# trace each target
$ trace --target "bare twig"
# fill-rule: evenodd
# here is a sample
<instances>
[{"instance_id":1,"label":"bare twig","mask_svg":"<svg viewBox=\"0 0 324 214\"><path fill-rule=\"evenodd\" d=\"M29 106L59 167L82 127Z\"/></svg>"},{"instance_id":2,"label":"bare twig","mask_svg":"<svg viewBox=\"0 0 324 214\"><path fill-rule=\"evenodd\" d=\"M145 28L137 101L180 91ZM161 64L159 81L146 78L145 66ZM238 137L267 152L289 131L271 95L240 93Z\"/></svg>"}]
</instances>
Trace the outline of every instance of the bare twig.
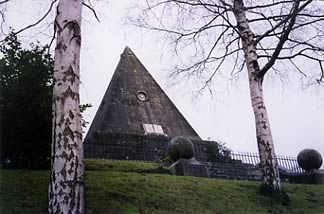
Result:
<instances>
[{"instance_id":1,"label":"bare twig","mask_svg":"<svg viewBox=\"0 0 324 214\"><path fill-rule=\"evenodd\" d=\"M319 79L317 79L317 81L320 85L322 83L324 76L324 71L323 66L321 61L319 61L319 65L321 70L321 75Z\"/></svg>"},{"instance_id":2,"label":"bare twig","mask_svg":"<svg viewBox=\"0 0 324 214\"><path fill-rule=\"evenodd\" d=\"M97 21L100 22L100 21L99 17L98 17L96 12L94 8L93 9L92 5L88 4L84 2L83 3L84 7L85 6L92 11Z\"/></svg>"},{"instance_id":3,"label":"bare twig","mask_svg":"<svg viewBox=\"0 0 324 214\"><path fill-rule=\"evenodd\" d=\"M56 35L56 30L57 32L56 27L56 25L54 25L54 28L52 37L48 47L47 53L50 54L50 50L53 43Z\"/></svg>"}]
</instances>

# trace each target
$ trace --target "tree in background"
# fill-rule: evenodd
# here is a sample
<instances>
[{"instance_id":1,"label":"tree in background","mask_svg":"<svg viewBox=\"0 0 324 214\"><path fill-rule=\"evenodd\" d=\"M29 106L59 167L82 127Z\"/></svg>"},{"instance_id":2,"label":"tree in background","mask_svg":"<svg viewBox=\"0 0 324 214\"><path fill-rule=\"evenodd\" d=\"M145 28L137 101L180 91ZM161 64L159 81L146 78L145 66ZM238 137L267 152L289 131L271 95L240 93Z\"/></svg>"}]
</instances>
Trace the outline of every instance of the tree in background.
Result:
<instances>
[{"instance_id":1,"label":"tree in background","mask_svg":"<svg viewBox=\"0 0 324 214\"><path fill-rule=\"evenodd\" d=\"M221 141L215 142L217 141L210 141L213 143L208 144L207 149L207 161L210 162L227 163L231 163L234 161L231 156L231 150L224 145L226 144Z\"/></svg>"},{"instance_id":2,"label":"tree in background","mask_svg":"<svg viewBox=\"0 0 324 214\"><path fill-rule=\"evenodd\" d=\"M135 15L131 22L140 27L164 33L174 44L175 52L182 60L182 64L177 65L170 76L199 78L203 83L202 89L210 87L214 79L227 72L233 77L243 71L247 71L252 106L255 117L257 143L259 152L263 186L267 192L280 193L281 189L278 167L268 116L263 97L263 81L266 74L274 72L283 75L287 75L289 71L295 71L312 83L322 83L324 76L323 64L324 60L324 45L323 41L324 35L324 2L317 0L281 0L275 1L227 0L154 0L145 2L146 6L140 13ZM190 57L182 53L191 53Z\"/></svg>"},{"instance_id":3,"label":"tree in background","mask_svg":"<svg viewBox=\"0 0 324 214\"><path fill-rule=\"evenodd\" d=\"M23 49L20 43L15 35L10 35L6 40L6 44L1 46L0 50L3 56L0 60L0 116L1 132L0 136L1 148L1 165L16 168L49 168L50 164L50 153L52 118L51 112L53 68L54 62L51 56L47 52L47 48L39 45L31 45L31 49Z\"/></svg>"},{"instance_id":4,"label":"tree in background","mask_svg":"<svg viewBox=\"0 0 324 214\"><path fill-rule=\"evenodd\" d=\"M0 129L1 166L11 168L30 168L34 169L50 167L50 150L52 130L52 106L53 70L54 61L51 55L47 53L47 46L43 46L31 44L31 49L23 49L21 44L16 35L10 34L6 39L5 45L1 46L0 51L3 56L0 60ZM89 122L85 121L82 117L82 113L88 108L92 107L91 103L80 104L81 120L81 126L85 128Z\"/></svg>"}]
</instances>

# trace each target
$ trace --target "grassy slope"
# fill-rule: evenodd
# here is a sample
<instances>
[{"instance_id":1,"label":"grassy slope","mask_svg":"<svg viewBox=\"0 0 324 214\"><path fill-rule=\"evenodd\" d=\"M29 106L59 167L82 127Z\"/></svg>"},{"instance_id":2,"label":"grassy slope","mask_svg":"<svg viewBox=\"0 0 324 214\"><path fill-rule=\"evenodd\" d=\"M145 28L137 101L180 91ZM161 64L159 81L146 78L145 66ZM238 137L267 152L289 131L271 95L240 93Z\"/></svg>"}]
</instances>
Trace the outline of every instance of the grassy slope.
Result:
<instances>
[{"instance_id":1,"label":"grassy slope","mask_svg":"<svg viewBox=\"0 0 324 214\"><path fill-rule=\"evenodd\" d=\"M311 213L324 213L324 185L292 185L286 184L285 188L291 200L290 206L283 206L274 199L259 195L257 182L234 181L188 177L180 177L158 174L140 173L144 170L155 168L159 166L151 163L116 161L104 161L86 160L86 189L87 213L99 214L104 213ZM47 199L47 184L49 176L48 171L1 170L0 171L0 213L46 213Z\"/></svg>"}]
</instances>

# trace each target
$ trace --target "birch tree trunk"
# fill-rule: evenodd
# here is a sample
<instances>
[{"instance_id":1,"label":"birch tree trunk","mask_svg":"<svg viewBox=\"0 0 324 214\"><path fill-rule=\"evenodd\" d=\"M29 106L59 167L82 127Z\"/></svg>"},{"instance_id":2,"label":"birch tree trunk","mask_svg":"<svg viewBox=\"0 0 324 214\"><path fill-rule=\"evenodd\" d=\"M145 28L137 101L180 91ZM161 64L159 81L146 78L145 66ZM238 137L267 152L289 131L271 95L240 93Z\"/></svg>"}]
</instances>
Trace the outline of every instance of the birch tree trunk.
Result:
<instances>
[{"instance_id":1,"label":"birch tree trunk","mask_svg":"<svg viewBox=\"0 0 324 214\"><path fill-rule=\"evenodd\" d=\"M81 25L81 16L82 0L59 0L55 22L55 28L57 32L57 39L55 52L54 73L53 106L53 128L52 151L51 157L52 163L52 168L49 187L49 213L84 213L84 189L83 176L84 172L83 155L83 148L81 138L81 128L79 104L79 86L80 80L79 76L81 35L80 29Z\"/></svg>"},{"instance_id":2,"label":"birch tree trunk","mask_svg":"<svg viewBox=\"0 0 324 214\"><path fill-rule=\"evenodd\" d=\"M234 0L234 12L238 27L239 32L242 42L248 74L250 89L250 96L255 117L256 129L257 143L259 152L262 175L262 181L265 187L268 192L280 192L281 190L280 180L277 160L276 158L272 136L266 108L264 103L262 86L263 82L263 77L260 73L260 68L257 60L256 47L254 40L254 33L250 30L247 19L245 14L243 0Z\"/></svg>"}]
</instances>

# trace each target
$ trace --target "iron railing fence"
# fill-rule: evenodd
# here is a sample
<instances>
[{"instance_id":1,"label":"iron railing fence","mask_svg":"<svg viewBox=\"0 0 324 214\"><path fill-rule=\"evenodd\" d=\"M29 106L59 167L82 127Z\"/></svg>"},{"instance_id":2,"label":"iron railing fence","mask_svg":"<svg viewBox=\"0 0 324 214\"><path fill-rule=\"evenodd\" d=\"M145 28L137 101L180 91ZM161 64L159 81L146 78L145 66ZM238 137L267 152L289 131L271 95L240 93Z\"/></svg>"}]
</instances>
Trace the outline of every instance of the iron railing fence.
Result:
<instances>
[{"instance_id":1,"label":"iron railing fence","mask_svg":"<svg viewBox=\"0 0 324 214\"><path fill-rule=\"evenodd\" d=\"M297 160L297 158L289 156L277 156L278 165L281 167L293 172L303 172L303 171L299 166ZM232 151L231 156L232 159L241 161L243 163L256 165L260 162L259 155L258 153L240 152L233 152Z\"/></svg>"}]
</instances>

